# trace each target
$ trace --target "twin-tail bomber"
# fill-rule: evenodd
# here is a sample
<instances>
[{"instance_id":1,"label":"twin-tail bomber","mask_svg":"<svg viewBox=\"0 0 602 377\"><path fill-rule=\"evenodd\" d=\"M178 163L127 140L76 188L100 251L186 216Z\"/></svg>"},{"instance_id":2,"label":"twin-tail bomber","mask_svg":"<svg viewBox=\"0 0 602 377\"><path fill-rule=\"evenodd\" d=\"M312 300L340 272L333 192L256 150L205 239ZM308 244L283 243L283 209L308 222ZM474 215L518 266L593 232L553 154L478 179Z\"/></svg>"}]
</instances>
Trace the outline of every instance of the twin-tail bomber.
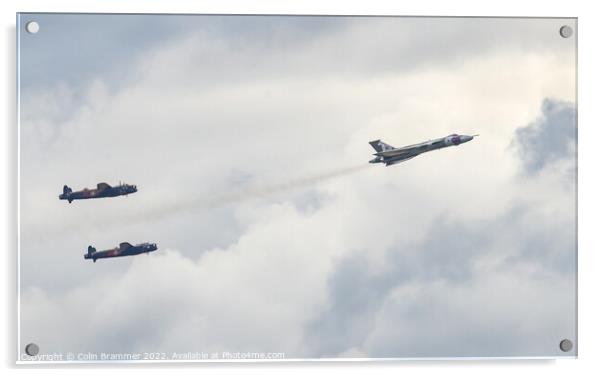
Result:
<instances>
[{"instance_id":1,"label":"twin-tail bomber","mask_svg":"<svg viewBox=\"0 0 602 377\"><path fill-rule=\"evenodd\" d=\"M111 197L113 197L131 194L137 192L137 188L136 185L129 185L124 183L117 186L113 187L108 184L103 182L104 183L98 183L96 189L91 189L85 188L79 191L74 191L65 184L63 188L63 193L59 195L59 200L66 200L70 203L74 200L89 199Z\"/></svg>"},{"instance_id":2,"label":"twin-tail bomber","mask_svg":"<svg viewBox=\"0 0 602 377\"><path fill-rule=\"evenodd\" d=\"M119 246L112 249L98 251L92 246L88 246L88 252L84 255L84 259L92 259L95 263L97 259L119 257L136 255L144 253L149 253L157 250L157 245L154 243L144 243L138 244L134 246L127 242L122 242Z\"/></svg>"}]
</instances>

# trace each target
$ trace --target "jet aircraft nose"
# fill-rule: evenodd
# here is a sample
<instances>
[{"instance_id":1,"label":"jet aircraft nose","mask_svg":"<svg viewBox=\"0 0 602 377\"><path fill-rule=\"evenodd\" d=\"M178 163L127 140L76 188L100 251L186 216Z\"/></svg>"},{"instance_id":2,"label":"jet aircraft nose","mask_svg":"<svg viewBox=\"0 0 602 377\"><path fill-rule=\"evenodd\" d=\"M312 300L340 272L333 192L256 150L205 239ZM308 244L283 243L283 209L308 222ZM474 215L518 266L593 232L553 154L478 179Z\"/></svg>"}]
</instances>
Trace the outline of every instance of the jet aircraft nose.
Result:
<instances>
[{"instance_id":1,"label":"jet aircraft nose","mask_svg":"<svg viewBox=\"0 0 602 377\"><path fill-rule=\"evenodd\" d=\"M473 140L474 137L469 135L463 135L461 136L460 137L460 142L463 143Z\"/></svg>"}]
</instances>

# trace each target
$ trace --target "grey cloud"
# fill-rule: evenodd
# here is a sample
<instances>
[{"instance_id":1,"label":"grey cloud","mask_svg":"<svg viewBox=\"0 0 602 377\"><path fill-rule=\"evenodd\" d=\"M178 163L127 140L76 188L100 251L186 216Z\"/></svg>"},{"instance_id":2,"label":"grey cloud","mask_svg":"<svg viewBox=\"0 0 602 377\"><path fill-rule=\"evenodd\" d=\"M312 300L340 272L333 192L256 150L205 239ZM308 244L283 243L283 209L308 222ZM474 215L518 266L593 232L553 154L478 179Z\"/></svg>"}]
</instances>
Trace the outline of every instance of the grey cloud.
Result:
<instances>
[{"instance_id":1,"label":"grey cloud","mask_svg":"<svg viewBox=\"0 0 602 377\"><path fill-rule=\"evenodd\" d=\"M89 32L102 41L85 46L86 24L57 18L64 40L73 42L67 25L82 33L80 57L69 46L36 45L27 35L27 62L22 73L32 85L23 92L21 127L21 242L22 334L43 337L49 349L117 351L196 349L286 350L288 357L337 355L353 349L375 356L421 354L456 355L454 337L464 334L473 341L461 343L460 352L507 352L512 342L532 336L522 349L550 356L540 326L523 334L509 330L534 323L525 319L534 311L502 296L515 279L543 308L570 301L574 296L555 287L574 281L571 264L574 219L562 211L569 192L555 186L549 193L556 223L533 209L546 182L534 182L538 177L513 177L516 161L503 151L509 140L486 139L387 169L369 165L368 134L410 143L454 127L469 119L489 119L489 110L510 104L521 111L538 99L489 73L498 69L519 77L530 58L543 65L573 51L574 41L558 38L555 20L517 20L354 18L189 17L181 30L169 20L153 34L141 33L161 18L115 20L115 33L100 17L89 22ZM63 184L84 188L104 179L113 184L120 179L137 184L141 191L132 197L67 204L56 199ZM109 247L126 240L131 242L154 241L161 246L155 255L85 264L81 255L88 244ZM570 98L565 89L566 65L557 71L543 72L532 85L558 88L559 98ZM554 329L573 321L539 314L541 325ZM482 106L483 76L500 91ZM503 127L507 134L514 132L515 122L491 122L481 128ZM44 92L53 77L66 85ZM37 50L44 65L29 65ZM492 174L490 166L498 162L507 169ZM519 65L505 65L508 51ZM94 63L95 45L104 58ZM496 312L512 317L503 323ZM534 269L524 276L520 275L524 266ZM91 77L100 78L89 91ZM414 349L402 343L413 338ZM478 305L495 307L494 314ZM489 275L477 263L493 269ZM432 73L412 75L427 68ZM176 202L176 211L164 206Z\"/></svg>"},{"instance_id":2,"label":"grey cloud","mask_svg":"<svg viewBox=\"0 0 602 377\"><path fill-rule=\"evenodd\" d=\"M171 61L169 81L185 80L193 84L212 85L269 78L281 79L288 77L284 70L308 77L340 77L363 75L371 77L445 65L463 64L467 57L486 54L492 51L515 51L569 54L574 52L574 40L559 39L556 27L575 20L498 18L492 19L458 18L366 17L326 17L162 15L118 15L21 13L22 25L35 18L41 25L40 32L32 36L22 31L20 49L21 91L25 97L42 87L50 87L61 84L73 87L76 101L91 79L103 80L112 93L158 71L167 74L166 67L151 66L147 72L137 69L145 60L169 50L183 40L191 37L191 54L185 53ZM188 66L186 77L180 79L178 73Z\"/></svg>"},{"instance_id":3,"label":"grey cloud","mask_svg":"<svg viewBox=\"0 0 602 377\"><path fill-rule=\"evenodd\" d=\"M516 130L514 143L517 148L525 169L530 173L536 173L543 169L547 164L566 158L574 159L576 151L576 110L574 104L547 98L543 102L541 108L542 116L526 126Z\"/></svg>"},{"instance_id":4,"label":"grey cloud","mask_svg":"<svg viewBox=\"0 0 602 377\"><path fill-rule=\"evenodd\" d=\"M343 19L333 18L327 20L323 18L299 17L174 15L68 14L55 13L51 14L20 13L22 26L33 19L41 25L40 31L33 36L21 30L20 56L21 90L26 94L33 90L58 84L64 84L79 90L94 78L104 80L112 91L121 89L141 78L136 68L149 50L167 49L187 36L201 32L208 38L218 41L226 41L232 52L241 49L248 49L250 45L273 52L275 47L289 46L295 48L338 27Z\"/></svg>"},{"instance_id":5,"label":"grey cloud","mask_svg":"<svg viewBox=\"0 0 602 377\"><path fill-rule=\"evenodd\" d=\"M385 268L375 268L370 257L371 250L356 251L338 262L329 281L329 301L324 311L307 326L306 336L314 357L336 357L351 348L362 350L368 357L479 356L517 356L517 343L530 343L530 339L512 331L503 324L493 326L487 331L471 329L465 318L437 314L441 310L446 313L445 292L470 290L482 283L482 267L478 262L491 256L501 260L492 274L518 276L526 264L534 267L534 278L566 283L574 278L575 264L574 233L570 224L557 228L553 226L532 225L525 229L525 224L541 224L537 214L531 213L527 206L509 209L504 216L479 223L464 223L444 216L434 220L425 239L418 244L391 248L386 253ZM381 337L370 339L384 310L387 316L392 309L400 327L405 323L414 323L411 333L392 339ZM391 294L403 287L420 287L419 297L395 304L395 308L387 307ZM546 334L529 332L529 337L545 338ZM440 332L434 335L432 325L442 321L446 324L436 325ZM433 338L448 338L454 339L433 344ZM570 299L562 302L570 309L574 303ZM481 299L495 301L496 292L492 291L489 299ZM433 283L441 285L436 291L429 288ZM418 318L422 316L432 318L432 322ZM554 351L553 346L547 352Z\"/></svg>"},{"instance_id":6,"label":"grey cloud","mask_svg":"<svg viewBox=\"0 0 602 377\"><path fill-rule=\"evenodd\" d=\"M51 14L21 13L20 17L23 27L29 20L34 20L40 24L40 31L33 35L21 31L20 57L21 89L25 94L43 87L51 86L60 83L78 89L88 84L91 79L96 78L104 79L114 89L122 88L132 82L131 77L136 75L134 67L140 54L149 48L174 40L186 30L186 23L173 17L159 17L132 15L64 14Z\"/></svg>"},{"instance_id":7,"label":"grey cloud","mask_svg":"<svg viewBox=\"0 0 602 377\"><path fill-rule=\"evenodd\" d=\"M569 321L574 319L574 301L557 300L558 296L573 296L574 287L565 280L550 278L533 280L518 269L510 272L497 270L481 272L477 284L448 284L444 282L432 282L398 289L391 294L378 314L379 321L365 342L364 347L369 355L380 355L386 357L443 357L466 357L559 356L563 354L558 347L559 341L566 337L574 338L576 334Z\"/></svg>"}]
</instances>

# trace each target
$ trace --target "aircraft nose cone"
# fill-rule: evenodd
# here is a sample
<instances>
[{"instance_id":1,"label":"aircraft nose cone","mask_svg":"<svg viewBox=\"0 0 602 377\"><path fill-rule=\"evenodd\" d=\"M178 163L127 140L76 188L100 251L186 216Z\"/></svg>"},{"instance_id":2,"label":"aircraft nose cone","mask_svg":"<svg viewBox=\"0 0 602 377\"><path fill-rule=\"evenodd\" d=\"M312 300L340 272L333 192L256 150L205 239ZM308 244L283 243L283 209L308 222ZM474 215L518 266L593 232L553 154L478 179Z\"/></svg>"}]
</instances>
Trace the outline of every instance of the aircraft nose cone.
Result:
<instances>
[{"instance_id":1,"label":"aircraft nose cone","mask_svg":"<svg viewBox=\"0 0 602 377\"><path fill-rule=\"evenodd\" d=\"M468 135L465 135L461 136L461 142L464 143L472 140L473 138L473 136Z\"/></svg>"}]
</instances>

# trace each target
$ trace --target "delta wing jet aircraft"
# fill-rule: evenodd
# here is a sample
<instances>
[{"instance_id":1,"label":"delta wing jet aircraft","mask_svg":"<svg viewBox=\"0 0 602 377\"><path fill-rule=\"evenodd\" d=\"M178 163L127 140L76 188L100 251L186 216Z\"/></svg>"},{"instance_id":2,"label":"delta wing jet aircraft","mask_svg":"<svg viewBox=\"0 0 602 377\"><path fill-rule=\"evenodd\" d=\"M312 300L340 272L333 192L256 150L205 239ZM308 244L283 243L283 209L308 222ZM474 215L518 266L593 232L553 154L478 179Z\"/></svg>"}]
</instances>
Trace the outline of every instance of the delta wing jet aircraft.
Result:
<instances>
[{"instance_id":1,"label":"delta wing jet aircraft","mask_svg":"<svg viewBox=\"0 0 602 377\"><path fill-rule=\"evenodd\" d=\"M423 153L451 146L456 146L469 141L479 135L463 135L453 134L442 138L436 139L421 143L398 148L393 147L379 140L375 140L368 143L377 151L373 155L378 156L368 162L372 163L383 163L387 166L399 163L415 157Z\"/></svg>"},{"instance_id":2,"label":"delta wing jet aircraft","mask_svg":"<svg viewBox=\"0 0 602 377\"><path fill-rule=\"evenodd\" d=\"M117 186L113 187L104 182L102 183L98 183L96 189L89 189L85 188L80 191L72 191L72 189L65 184L63 188L63 193L59 197L60 200L67 200L70 204L73 200L112 197L131 194L137 192L137 187L134 185L129 185L124 183Z\"/></svg>"},{"instance_id":3,"label":"delta wing jet aircraft","mask_svg":"<svg viewBox=\"0 0 602 377\"><path fill-rule=\"evenodd\" d=\"M134 246L127 242L122 242L119 246L112 249L105 250L101 251L97 251L93 246L88 246L88 252L84 255L84 259L92 259L95 263L97 259L118 257L125 256L136 255L144 253L149 253L157 250L157 245L153 243L146 243L138 244Z\"/></svg>"}]
</instances>

